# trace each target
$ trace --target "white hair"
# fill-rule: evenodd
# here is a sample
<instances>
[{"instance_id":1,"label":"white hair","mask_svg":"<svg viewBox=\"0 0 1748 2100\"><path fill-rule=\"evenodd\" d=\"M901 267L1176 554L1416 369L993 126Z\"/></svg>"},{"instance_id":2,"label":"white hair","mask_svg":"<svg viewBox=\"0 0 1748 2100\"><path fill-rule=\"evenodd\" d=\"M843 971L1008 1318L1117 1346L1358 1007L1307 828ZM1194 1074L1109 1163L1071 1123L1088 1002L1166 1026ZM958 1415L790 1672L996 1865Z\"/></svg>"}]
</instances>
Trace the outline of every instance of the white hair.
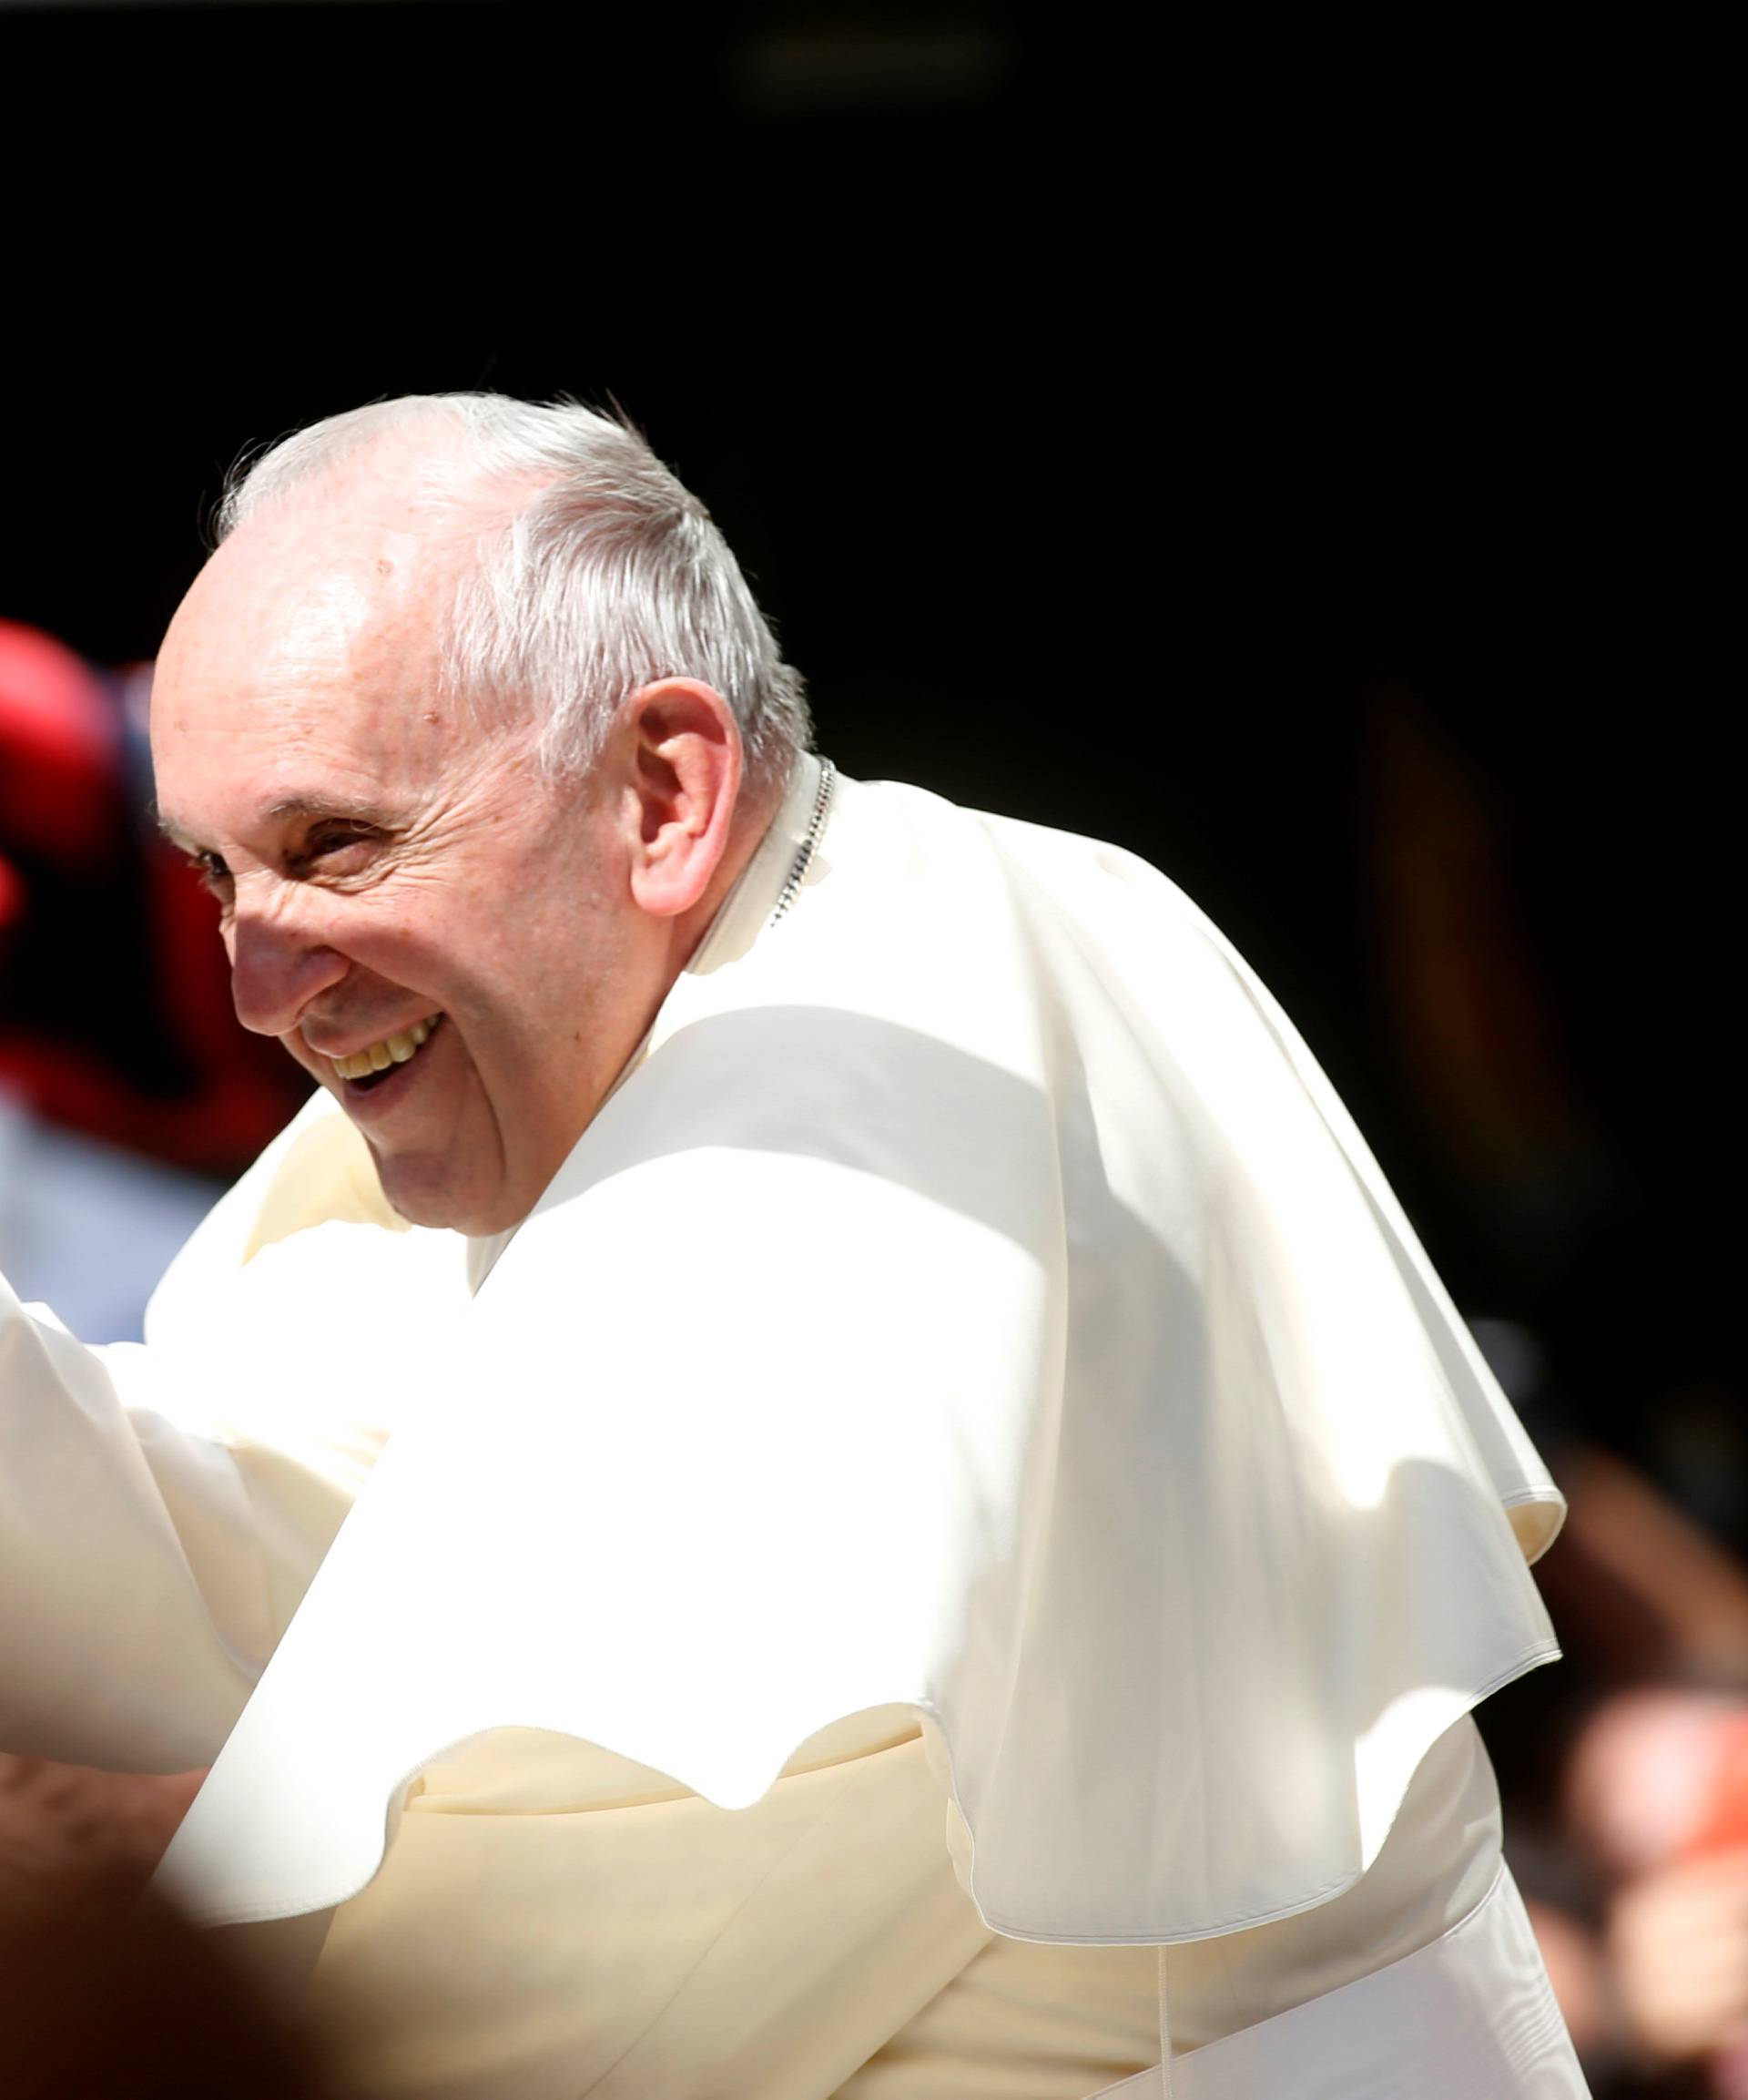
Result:
<instances>
[{"instance_id":1,"label":"white hair","mask_svg":"<svg viewBox=\"0 0 1748 2100\"><path fill-rule=\"evenodd\" d=\"M233 470L214 520L215 544L294 488L314 484L395 429L425 421L449 438L418 460L415 494L426 507L474 522L477 558L463 566L441 647L443 674L454 691L474 701L533 712L542 725L541 760L555 770L584 770L596 757L619 705L639 688L665 677L691 677L713 687L732 707L741 731L748 780L757 785L781 783L811 734L803 679L786 663L727 544L707 513L632 427L568 401L538 405L488 392L401 397L338 414L291 434Z\"/></svg>"}]
</instances>

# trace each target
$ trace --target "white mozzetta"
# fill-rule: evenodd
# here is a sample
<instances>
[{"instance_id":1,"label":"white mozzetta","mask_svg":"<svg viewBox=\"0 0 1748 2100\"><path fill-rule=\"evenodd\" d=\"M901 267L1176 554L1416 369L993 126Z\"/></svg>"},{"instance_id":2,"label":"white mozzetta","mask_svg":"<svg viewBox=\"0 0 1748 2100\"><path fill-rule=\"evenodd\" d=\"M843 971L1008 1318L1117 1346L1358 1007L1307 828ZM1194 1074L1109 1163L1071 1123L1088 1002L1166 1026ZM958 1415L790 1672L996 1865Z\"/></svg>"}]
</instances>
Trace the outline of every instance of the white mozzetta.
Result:
<instances>
[{"instance_id":1,"label":"white mozzetta","mask_svg":"<svg viewBox=\"0 0 1748 2100\"><path fill-rule=\"evenodd\" d=\"M819 847L787 916L765 928L818 782L808 764L773 834L620 1085L523 1228L473 1264L481 1285L428 1392L389 1443L172 1849L166 1874L212 1921L292 1915L343 1901L375 1874L406 1783L444 1748L500 1726L554 1729L607 1747L731 1809L759 1799L798 1745L843 1714L907 1703L940 1726L983 1918L1021 1939L1164 1942L1223 1933L1325 1903L1370 1863L1426 1748L1487 1692L1556 1652L1526 1564L1558 1525L1560 1499L1445 1298L1375 1165L1289 1023L1209 923L1160 874L1117 849L966 811L910 789L838 781ZM259 1241L279 1193L269 1170L171 1278L183 1299ZM351 1137L319 1106L291 1147Z\"/></svg>"}]
</instances>

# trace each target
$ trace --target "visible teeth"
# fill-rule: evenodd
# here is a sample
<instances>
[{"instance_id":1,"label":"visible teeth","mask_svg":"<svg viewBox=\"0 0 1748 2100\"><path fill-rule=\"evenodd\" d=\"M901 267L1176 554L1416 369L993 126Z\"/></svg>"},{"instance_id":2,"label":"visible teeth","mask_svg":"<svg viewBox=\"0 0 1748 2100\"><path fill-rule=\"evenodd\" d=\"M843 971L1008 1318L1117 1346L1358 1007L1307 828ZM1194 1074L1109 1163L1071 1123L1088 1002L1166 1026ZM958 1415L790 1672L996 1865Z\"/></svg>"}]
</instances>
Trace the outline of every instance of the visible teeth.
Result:
<instances>
[{"instance_id":1,"label":"visible teeth","mask_svg":"<svg viewBox=\"0 0 1748 2100\"><path fill-rule=\"evenodd\" d=\"M441 1015L417 1022L406 1029L353 1054L332 1060L338 1076L353 1081L410 1060L430 1037Z\"/></svg>"}]
</instances>

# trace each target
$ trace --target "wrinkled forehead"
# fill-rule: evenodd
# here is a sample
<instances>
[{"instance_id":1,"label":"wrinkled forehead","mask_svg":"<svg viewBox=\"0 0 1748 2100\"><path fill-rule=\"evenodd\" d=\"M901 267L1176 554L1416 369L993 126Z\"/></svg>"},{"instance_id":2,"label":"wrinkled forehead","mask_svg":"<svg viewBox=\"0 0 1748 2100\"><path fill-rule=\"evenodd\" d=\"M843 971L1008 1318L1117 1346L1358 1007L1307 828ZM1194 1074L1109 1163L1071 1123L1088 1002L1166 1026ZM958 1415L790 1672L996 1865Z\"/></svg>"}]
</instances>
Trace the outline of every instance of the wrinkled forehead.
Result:
<instances>
[{"instance_id":1,"label":"wrinkled forehead","mask_svg":"<svg viewBox=\"0 0 1748 2100\"><path fill-rule=\"evenodd\" d=\"M158 659L152 692L152 742L161 806L210 799L233 788L259 792L281 776L322 765L358 786L408 787L472 761L487 739L473 709L451 693L442 665L442 625L452 587L452 571L423 536L364 520L272 518L246 525L217 551L178 611Z\"/></svg>"},{"instance_id":2,"label":"wrinkled forehead","mask_svg":"<svg viewBox=\"0 0 1748 2100\"><path fill-rule=\"evenodd\" d=\"M175 688L214 674L231 679L256 668L269 677L282 666L297 668L351 661L381 637L404 652L434 643L442 607L454 586L453 548L441 539L352 505L303 502L280 507L244 525L219 546L198 576L171 622L158 662Z\"/></svg>"}]
</instances>

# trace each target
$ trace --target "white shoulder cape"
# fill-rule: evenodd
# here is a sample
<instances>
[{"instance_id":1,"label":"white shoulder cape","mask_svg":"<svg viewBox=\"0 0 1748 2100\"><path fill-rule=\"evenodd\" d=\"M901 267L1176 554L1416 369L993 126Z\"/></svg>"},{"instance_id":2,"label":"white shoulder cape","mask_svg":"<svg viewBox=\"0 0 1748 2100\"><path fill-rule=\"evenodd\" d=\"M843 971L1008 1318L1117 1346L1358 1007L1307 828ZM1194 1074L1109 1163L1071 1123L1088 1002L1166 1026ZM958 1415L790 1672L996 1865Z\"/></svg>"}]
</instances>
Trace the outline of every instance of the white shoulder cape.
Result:
<instances>
[{"instance_id":1,"label":"white shoulder cape","mask_svg":"<svg viewBox=\"0 0 1748 2100\"><path fill-rule=\"evenodd\" d=\"M819 777L813 761L636 1061L473 1297L440 1402L393 1435L174 1844L165 1874L209 1922L293 1915L347 1899L377 1871L407 1781L450 1744L502 1725L564 1731L657 1769L728 1809L757 1800L800 1743L842 1715L904 1701L940 1728L971 1845L971 1892L991 1927L1020 1938L1163 1942L1229 1932L1320 1903L1352 1883L1377 1853L1423 1750L1487 1693L1558 1651L1526 1565L1554 1535L1561 1503L1347 1115L1287 1020L1225 941L1164 876L1117 848L960 810L917 790L843 782L794 907L766 925ZM234 1193L168 1282L183 1301L257 1239L288 1157L350 1128L322 1099Z\"/></svg>"}]
</instances>

